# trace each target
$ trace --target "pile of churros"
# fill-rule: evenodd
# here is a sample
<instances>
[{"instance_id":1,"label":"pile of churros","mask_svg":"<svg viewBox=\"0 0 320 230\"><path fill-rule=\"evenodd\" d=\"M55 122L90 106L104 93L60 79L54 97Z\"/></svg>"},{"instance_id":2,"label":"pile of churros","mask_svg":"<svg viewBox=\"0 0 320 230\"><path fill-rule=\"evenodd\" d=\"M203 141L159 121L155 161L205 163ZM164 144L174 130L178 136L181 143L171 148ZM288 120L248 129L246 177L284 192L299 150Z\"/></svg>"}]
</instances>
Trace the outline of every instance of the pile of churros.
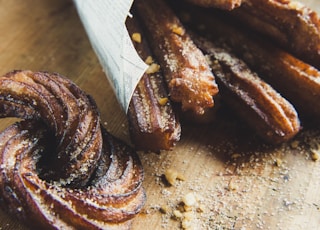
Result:
<instances>
[{"instance_id":1,"label":"pile of churros","mask_svg":"<svg viewBox=\"0 0 320 230\"><path fill-rule=\"evenodd\" d=\"M187 0L171 1L159 0L149 1L135 0L131 11L132 15L126 22L128 30L137 51L149 67L137 86L129 107L128 118L132 140L138 150L155 151L172 149L181 137L181 118L187 118L195 122L215 122L215 114L219 109L219 105L225 105L247 123L264 142L278 144L290 140L302 129L303 122L316 119L320 112L319 102L320 97L320 19L316 12L299 2L287 0Z\"/></svg>"},{"instance_id":2,"label":"pile of churros","mask_svg":"<svg viewBox=\"0 0 320 230\"><path fill-rule=\"evenodd\" d=\"M127 19L126 24L137 52L149 66L137 86L129 106L128 117L131 136L136 149L150 151L170 150L181 138L181 117L186 118L195 122L215 122L218 105L226 105L242 119L266 142L276 144L285 142L297 135L306 120L317 120L320 110L320 21L316 13L300 3L288 0L179 0L167 2L163 0L135 0L131 12L133 16ZM135 150L111 135L102 126L98 109L93 99L67 78L56 73L15 70L0 77L0 117L15 117L24 119L13 124L0 133L0 206L35 228L66 229L129 229L134 216L141 211L146 200L145 190L142 186L144 176L143 167Z\"/></svg>"}]
</instances>

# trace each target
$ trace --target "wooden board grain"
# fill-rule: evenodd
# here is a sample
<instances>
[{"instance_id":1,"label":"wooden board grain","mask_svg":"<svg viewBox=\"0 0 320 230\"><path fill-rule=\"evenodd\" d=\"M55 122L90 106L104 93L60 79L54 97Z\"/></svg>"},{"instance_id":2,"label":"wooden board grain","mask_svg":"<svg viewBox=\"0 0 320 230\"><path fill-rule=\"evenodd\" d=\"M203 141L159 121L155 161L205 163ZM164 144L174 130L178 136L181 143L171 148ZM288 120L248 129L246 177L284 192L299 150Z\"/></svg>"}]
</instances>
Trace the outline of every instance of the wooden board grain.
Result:
<instances>
[{"instance_id":1,"label":"wooden board grain","mask_svg":"<svg viewBox=\"0 0 320 230\"><path fill-rule=\"evenodd\" d=\"M255 136L246 126L230 114L224 115L215 124L203 125L183 124L182 139L172 151L157 153L139 153L145 170L144 186L147 193L147 202L141 214L134 219L133 229L181 229L182 221L172 217L173 210L180 210L182 198L189 193L197 194L198 200L197 205L189 212L196 229L320 229L320 162L311 160L311 149L317 150L320 143L320 134L318 130L305 130L292 141L281 146L273 147L261 144ZM44 70L61 73L75 82L95 99L99 108L104 125L111 133L129 143L128 129L125 114L121 109L93 51L71 0L12 0L10 1L0 1L0 74L16 69ZM3 211L0 211L0 229L28 229ZM164 173L169 169L174 169L185 177L173 186L169 186L164 179ZM320 12L318 0L305 0L304 2ZM12 120L3 118L0 122L0 129L5 128ZM168 211L165 213L160 212L161 207Z\"/></svg>"}]
</instances>

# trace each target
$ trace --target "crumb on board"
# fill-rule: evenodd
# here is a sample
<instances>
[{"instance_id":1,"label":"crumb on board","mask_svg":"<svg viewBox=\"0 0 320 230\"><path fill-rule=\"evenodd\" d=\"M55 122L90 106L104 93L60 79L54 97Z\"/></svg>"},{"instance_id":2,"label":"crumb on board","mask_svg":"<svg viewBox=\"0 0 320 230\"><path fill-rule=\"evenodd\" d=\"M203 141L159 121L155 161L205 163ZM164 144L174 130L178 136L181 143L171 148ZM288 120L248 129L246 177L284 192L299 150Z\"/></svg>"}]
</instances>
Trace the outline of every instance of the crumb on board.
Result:
<instances>
[{"instance_id":1,"label":"crumb on board","mask_svg":"<svg viewBox=\"0 0 320 230\"><path fill-rule=\"evenodd\" d=\"M279 167L281 166L283 162L282 163L282 159L278 158L276 158L275 161L275 165Z\"/></svg>"},{"instance_id":2,"label":"crumb on board","mask_svg":"<svg viewBox=\"0 0 320 230\"><path fill-rule=\"evenodd\" d=\"M312 210L319 214L319 199L314 197L307 200L306 194L309 186L320 187L320 182L314 179L319 175L315 171L307 173L297 169L310 165L315 168L319 166L310 163L311 158L310 149L317 150L317 146L313 142L320 143L320 138L305 135L307 137L277 147L273 149L267 148L248 153L238 152L236 146L223 144L229 148L227 155L239 154L229 161L223 161L220 168L205 168L201 167L190 174L185 173L190 169L190 162L181 156L181 152L166 152L169 156L159 155L153 160L142 158L153 170L158 190L153 195L156 203L150 205L157 211L150 215L159 215L162 229L180 229L187 230L198 229L202 230L215 229L286 229L282 227L284 223L291 223L289 219L304 215ZM194 155L194 149L190 150L193 156L201 158L210 152L221 152L222 146L203 147L203 151L199 150ZM179 171L188 176L189 179L177 184ZM169 186L161 179L164 175L169 184L175 186ZM267 225L269 219L273 220L273 228ZM307 225L306 221L300 221L299 226ZM156 161L161 161L160 166L155 168ZM215 156L210 156L210 159L216 160ZM206 161L203 165L209 165ZM269 202L274 204L268 206ZM177 163L177 159L182 162ZM296 178L300 178L298 183ZM207 183L203 184L204 179Z\"/></svg>"},{"instance_id":3,"label":"crumb on board","mask_svg":"<svg viewBox=\"0 0 320 230\"><path fill-rule=\"evenodd\" d=\"M170 185L175 185L176 180L180 180L184 181L185 179L185 178L182 174L177 171L173 169L167 169L164 174L167 181Z\"/></svg>"},{"instance_id":4,"label":"crumb on board","mask_svg":"<svg viewBox=\"0 0 320 230\"><path fill-rule=\"evenodd\" d=\"M318 161L320 156L319 150L317 150L311 149L311 159L314 161Z\"/></svg>"}]
</instances>

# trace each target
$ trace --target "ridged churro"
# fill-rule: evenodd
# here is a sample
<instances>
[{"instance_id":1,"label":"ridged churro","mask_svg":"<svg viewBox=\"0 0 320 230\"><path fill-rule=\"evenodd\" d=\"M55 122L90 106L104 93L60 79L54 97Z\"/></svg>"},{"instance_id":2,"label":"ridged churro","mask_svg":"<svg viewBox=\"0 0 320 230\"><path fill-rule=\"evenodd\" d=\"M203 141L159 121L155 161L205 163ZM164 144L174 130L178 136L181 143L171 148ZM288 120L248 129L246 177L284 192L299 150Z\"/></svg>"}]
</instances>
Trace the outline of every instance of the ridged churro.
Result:
<instances>
[{"instance_id":1,"label":"ridged churro","mask_svg":"<svg viewBox=\"0 0 320 230\"><path fill-rule=\"evenodd\" d=\"M136 148L140 150L149 150L154 151L171 149L180 138L181 127L174 110L166 88L166 83L161 71L161 67L157 63L150 49L145 35L140 26L140 23L136 17L126 19L126 23L129 34L131 37L136 50L140 56L149 66L148 68L137 85L130 102L128 113L129 126L131 137Z\"/></svg>"},{"instance_id":2,"label":"ridged churro","mask_svg":"<svg viewBox=\"0 0 320 230\"><path fill-rule=\"evenodd\" d=\"M204 114L205 110L214 106L214 101L213 97L219 92L213 75L207 63L203 54L195 45L174 13L166 3L161 0L149 1L136 0L133 6L134 9L133 14L137 14L141 19L153 51L162 69L168 85L170 98L175 102L181 104L182 110L190 110L198 114Z\"/></svg>"},{"instance_id":3,"label":"ridged churro","mask_svg":"<svg viewBox=\"0 0 320 230\"><path fill-rule=\"evenodd\" d=\"M233 109L256 133L266 141L273 144L278 144L287 141L296 135L301 129L298 115L294 107L274 89L270 85L265 82L242 61L226 48L220 47L209 41L199 37L194 40L205 53L209 56L212 69L215 74L220 90L222 100L227 103L229 107Z\"/></svg>"},{"instance_id":4,"label":"ridged churro","mask_svg":"<svg viewBox=\"0 0 320 230\"><path fill-rule=\"evenodd\" d=\"M0 77L0 117L14 116L25 120L17 122L5 129L0 135L0 203L3 208L13 214L33 228L58 229L129 229L131 220L141 209L145 201L145 194L142 184L144 175L142 166L136 153L128 146L112 136L104 129L100 123L99 113L93 99L67 78L55 73L24 71L14 71Z\"/></svg>"}]
</instances>

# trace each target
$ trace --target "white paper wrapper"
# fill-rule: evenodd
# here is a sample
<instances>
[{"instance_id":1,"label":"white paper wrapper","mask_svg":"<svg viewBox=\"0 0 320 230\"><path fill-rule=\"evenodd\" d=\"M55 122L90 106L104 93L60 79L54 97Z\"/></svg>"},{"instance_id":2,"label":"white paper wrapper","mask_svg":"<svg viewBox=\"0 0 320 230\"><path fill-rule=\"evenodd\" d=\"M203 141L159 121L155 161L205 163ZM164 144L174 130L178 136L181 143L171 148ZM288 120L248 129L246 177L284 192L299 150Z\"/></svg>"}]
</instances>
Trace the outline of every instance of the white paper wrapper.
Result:
<instances>
[{"instance_id":1,"label":"white paper wrapper","mask_svg":"<svg viewBox=\"0 0 320 230\"><path fill-rule=\"evenodd\" d=\"M129 13L133 0L73 0L76 6L80 17L87 33L93 48L98 57L107 77L112 85L117 96L119 102L124 110L127 111L129 106L130 101L135 88L140 79L147 68L147 65L141 60L133 46L125 25L125 21Z\"/></svg>"}]
</instances>

